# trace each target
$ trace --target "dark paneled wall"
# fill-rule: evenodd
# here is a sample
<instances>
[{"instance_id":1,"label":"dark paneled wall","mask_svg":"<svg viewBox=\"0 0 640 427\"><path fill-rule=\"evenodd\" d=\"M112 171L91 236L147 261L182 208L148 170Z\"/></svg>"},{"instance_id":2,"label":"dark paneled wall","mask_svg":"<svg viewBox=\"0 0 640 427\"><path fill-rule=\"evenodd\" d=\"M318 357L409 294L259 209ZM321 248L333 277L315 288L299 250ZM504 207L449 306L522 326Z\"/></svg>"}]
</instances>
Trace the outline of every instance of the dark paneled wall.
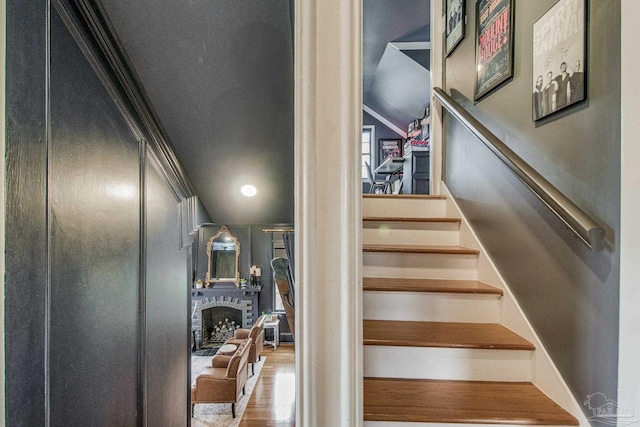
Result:
<instances>
[{"instance_id":1,"label":"dark paneled wall","mask_svg":"<svg viewBox=\"0 0 640 427\"><path fill-rule=\"evenodd\" d=\"M50 377L51 419L53 425L81 425L89 420L118 425L135 425L136 415L137 360L137 340L140 214L138 143L57 13L51 12L51 137L49 144L49 171L51 220L49 256L50 260Z\"/></svg>"},{"instance_id":2,"label":"dark paneled wall","mask_svg":"<svg viewBox=\"0 0 640 427\"><path fill-rule=\"evenodd\" d=\"M7 244L5 300L7 422L12 426L53 426L134 426L138 425L171 426L188 425L189 296L187 250L181 248L180 230L184 228L174 191L145 157L146 142L135 137L130 126L79 47L57 11L52 8L50 22L50 76L46 74L47 3L22 1L8 1L7 112ZM47 88L50 96L47 109Z\"/></svg>"},{"instance_id":3,"label":"dark paneled wall","mask_svg":"<svg viewBox=\"0 0 640 427\"><path fill-rule=\"evenodd\" d=\"M33 312L43 313L47 302L46 221L46 178L45 169L47 154L44 142L47 138L46 115L46 0L25 1L7 1L6 76L6 159L5 296L6 420L13 426L40 426L45 424L45 373L43 368L45 359L44 342L45 337L44 318L26 315Z\"/></svg>"},{"instance_id":4,"label":"dark paneled wall","mask_svg":"<svg viewBox=\"0 0 640 427\"><path fill-rule=\"evenodd\" d=\"M188 417L188 406L186 389L188 369L188 361L190 357L190 337L187 327L190 312L189 287L186 252L178 246L180 224L175 199L156 171L148 162L146 170L146 276L146 364L148 397L147 402L148 426L169 427L185 425Z\"/></svg>"},{"instance_id":5,"label":"dark paneled wall","mask_svg":"<svg viewBox=\"0 0 640 427\"><path fill-rule=\"evenodd\" d=\"M616 0L589 0L588 102L570 108L556 117L541 123L532 122L532 25L556 0L517 2L515 29L515 75L512 81L476 105L472 104L474 77L474 38L469 36L446 62L446 79L449 91L479 119L544 176L605 227L613 246L600 253L592 253L583 245L485 148L452 118L448 118L446 181L503 275L579 402L583 402L590 393L601 392L611 399L616 398L619 265L620 87L617 77L620 73L620 2ZM475 4L467 1L468 22L475 23ZM466 34L474 34L469 23Z\"/></svg>"}]
</instances>

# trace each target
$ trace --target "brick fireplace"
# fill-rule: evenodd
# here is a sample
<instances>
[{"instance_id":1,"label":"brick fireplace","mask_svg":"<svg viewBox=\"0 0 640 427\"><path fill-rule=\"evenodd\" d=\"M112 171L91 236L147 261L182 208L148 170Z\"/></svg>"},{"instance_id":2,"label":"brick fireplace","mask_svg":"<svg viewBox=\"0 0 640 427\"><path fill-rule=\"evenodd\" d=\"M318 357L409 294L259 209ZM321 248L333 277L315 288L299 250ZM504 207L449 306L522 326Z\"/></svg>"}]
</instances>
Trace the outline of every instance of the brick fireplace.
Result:
<instances>
[{"instance_id":1,"label":"brick fireplace","mask_svg":"<svg viewBox=\"0 0 640 427\"><path fill-rule=\"evenodd\" d=\"M216 296L202 299L194 299L192 304L193 308L192 313L192 329L195 333L196 348L210 347L222 344L226 338L233 335L233 330L238 327L249 328L253 325L253 302L249 299L242 299L225 296Z\"/></svg>"}]
</instances>

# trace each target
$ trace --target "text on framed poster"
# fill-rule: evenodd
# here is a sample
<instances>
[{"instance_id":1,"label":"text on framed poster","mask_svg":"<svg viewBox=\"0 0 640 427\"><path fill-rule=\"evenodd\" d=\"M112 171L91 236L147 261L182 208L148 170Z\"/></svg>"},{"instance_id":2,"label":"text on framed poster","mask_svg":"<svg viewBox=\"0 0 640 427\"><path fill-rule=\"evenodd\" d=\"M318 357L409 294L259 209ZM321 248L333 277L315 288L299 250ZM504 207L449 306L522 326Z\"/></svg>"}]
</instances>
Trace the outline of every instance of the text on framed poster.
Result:
<instances>
[{"instance_id":1,"label":"text on framed poster","mask_svg":"<svg viewBox=\"0 0 640 427\"><path fill-rule=\"evenodd\" d=\"M513 0L479 0L476 4L476 83L474 100L479 100L510 78L513 74Z\"/></svg>"}]
</instances>

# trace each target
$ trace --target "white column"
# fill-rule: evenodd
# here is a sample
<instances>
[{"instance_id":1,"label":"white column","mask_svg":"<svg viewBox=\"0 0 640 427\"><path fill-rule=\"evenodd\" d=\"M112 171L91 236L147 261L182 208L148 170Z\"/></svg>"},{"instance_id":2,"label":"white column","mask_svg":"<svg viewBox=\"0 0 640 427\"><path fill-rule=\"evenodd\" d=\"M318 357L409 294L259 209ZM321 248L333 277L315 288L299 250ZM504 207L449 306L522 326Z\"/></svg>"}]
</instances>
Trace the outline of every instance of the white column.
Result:
<instances>
[{"instance_id":1,"label":"white column","mask_svg":"<svg viewBox=\"0 0 640 427\"><path fill-rule=\"evenodd\" d=\"M433 95L433 87L440 87L444 89L443 74L444 64L442 59L443 57L443 33L444 29L443 22L443 2L439 1L431 1L431 57L430 55L431 65L430 69L431 75L431 86L430 90ZM443 152L442 148L443 134L442 118L443 116L443 109L438 103L434 101L432 95L431 106L431 137L430 168L431 174L430 189L430 193L435 194L441 194L441 180L443 160Z\"/></svg>"},{"instance_id":2,"label":"white column","mask_svg":"<svg viewBox=\"0 0 640 427\"><path fill-rule=\"evenodd\" d=\"M622 62L621 99L622 134L621 149L621 230L620 243L621 247L620 290L619 352L618 377L618 404L620 408L633 409L635 413L634 420L640 419L640 335L640 265L638 261L640 257L640 223L638 219L640 212L640 162L640 146L639 142L640 126L638 119L640 112L640 81L637 76L640 65L640 58L637 53L637 47L640 42L640 26L638 22L640 15L640 3L636 0L622 0L621 55Z\"/></svg>"},{"instance_id":3,"label":"white column","mask_svg":"<svg viewBox=\"0 0 640 427\"><path fill-rule=\"evenodd\" d=\"M362 106L361 79L361 0L297 0L295 7L295 116L296 237L296 377L297 383L296 406L296 425L307 427L353 427L362 425L361 238L361 186L360 167Z\"/></svg>"}]
</instances>

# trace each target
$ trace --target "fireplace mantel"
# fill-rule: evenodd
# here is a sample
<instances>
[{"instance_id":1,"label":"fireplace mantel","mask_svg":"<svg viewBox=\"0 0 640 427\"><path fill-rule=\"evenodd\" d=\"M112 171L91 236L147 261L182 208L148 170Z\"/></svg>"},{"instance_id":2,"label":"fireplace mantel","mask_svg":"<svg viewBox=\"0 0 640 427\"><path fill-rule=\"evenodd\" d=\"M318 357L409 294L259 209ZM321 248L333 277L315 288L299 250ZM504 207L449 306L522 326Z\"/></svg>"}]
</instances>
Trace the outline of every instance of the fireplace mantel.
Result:
<instances>
[{"instance_id":1,"label":"fireplace mantel","mask_svg":"<svg viewBox=\"0 0 640 427\"><path fill-rule=\"evenodd\" d=\"M260 286L252 288L248 287L244 289L238 288L233 284L225 284L219 283L214 286L209 288L196 289L192 289L192 301L204 299L213 297L226 296L242 299L255 299L254 304L255 309L254 316L254 320L257 319L258 309L258 299L262 288Z\"/></svg>"}]
</instances>

